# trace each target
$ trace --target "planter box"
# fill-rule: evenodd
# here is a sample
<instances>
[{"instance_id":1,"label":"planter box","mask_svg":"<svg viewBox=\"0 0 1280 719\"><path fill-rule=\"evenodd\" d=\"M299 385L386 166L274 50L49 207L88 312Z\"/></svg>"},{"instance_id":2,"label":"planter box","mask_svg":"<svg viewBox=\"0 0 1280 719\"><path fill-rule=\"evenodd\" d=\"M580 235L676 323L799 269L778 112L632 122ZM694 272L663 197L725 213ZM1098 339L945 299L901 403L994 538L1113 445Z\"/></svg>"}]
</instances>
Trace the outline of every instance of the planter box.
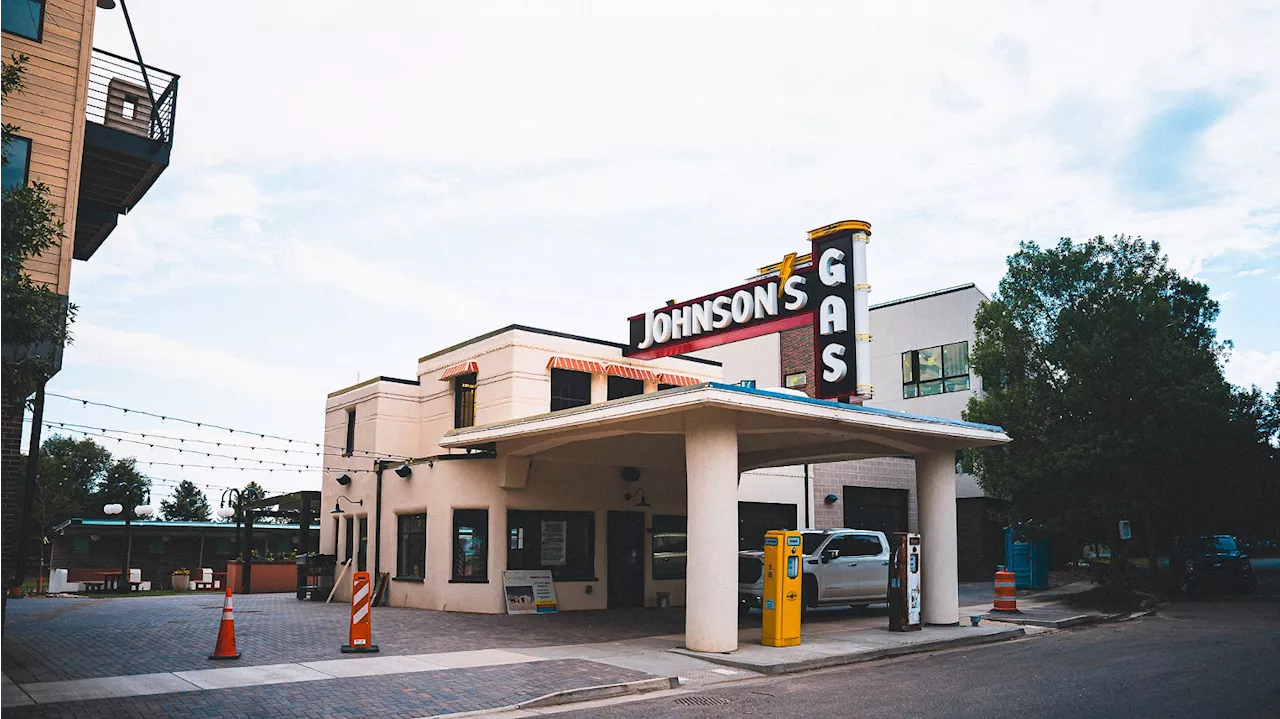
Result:
<instances>
[{"instance_id":1,"label":"planter box","mask_svg":"<svg viewBox=\"0 0 1280 719\"><path fill-rule=\"evenodd\" d=\"M254 562L251 569L249 593L265 593L296 592L298 572L295 563L260 563ZM242 562L227 562L227 581L233 592L242 593L241 582L244 566Z\"/></svg>"},{"instance_id":2,"label":"planter box","mask_svg":"<svg viewBox=\"0 0 1280 719\"><path fill-rule=\"evenodd\" d=\"M184 591L188 589L190 579L190 575L181 575L175 574L171 576L172 589L178 591Z\"/></svg>"}]
</instances>

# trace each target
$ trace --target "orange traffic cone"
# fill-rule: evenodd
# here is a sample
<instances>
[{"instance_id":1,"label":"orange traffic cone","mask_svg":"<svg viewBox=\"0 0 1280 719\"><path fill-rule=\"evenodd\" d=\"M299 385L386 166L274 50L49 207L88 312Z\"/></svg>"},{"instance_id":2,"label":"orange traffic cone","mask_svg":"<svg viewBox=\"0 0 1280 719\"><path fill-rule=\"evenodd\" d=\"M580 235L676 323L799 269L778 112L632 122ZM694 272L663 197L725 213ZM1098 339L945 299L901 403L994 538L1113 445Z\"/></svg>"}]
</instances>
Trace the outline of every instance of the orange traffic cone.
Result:
<instances>
[{"instance_id":1,"label":"orange traffic cone","mask_svg":"<svg viewBox=\"0 0 1280 719\"><path fill-rule=\"evenodd\" d=\"M236 647L232 597L231 588L227 587L215 651L209 658L210 660L237 659L241 657Z\"/></svg>"}]
</instances>

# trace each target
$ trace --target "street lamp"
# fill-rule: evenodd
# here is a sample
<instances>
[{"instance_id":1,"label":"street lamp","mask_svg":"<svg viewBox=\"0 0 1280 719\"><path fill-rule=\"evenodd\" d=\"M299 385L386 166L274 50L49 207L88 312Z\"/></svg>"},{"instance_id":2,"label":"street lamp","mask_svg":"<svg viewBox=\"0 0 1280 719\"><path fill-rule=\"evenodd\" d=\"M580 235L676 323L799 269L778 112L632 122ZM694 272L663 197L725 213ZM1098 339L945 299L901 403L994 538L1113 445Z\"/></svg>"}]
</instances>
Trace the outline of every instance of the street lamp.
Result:
<instances>
[{"instance_id":1,"label":"street lamp","mask_svg":"<svg viewBox=\"0 0 1280 719\"><path fill-rule=\"evenodd\" d=\"M117 503L110 503L103 506L104 513L109 516L122 515L125 523L126 551L122 557L121 584L129 588L132 539L132 532L131 517L124 513L124 505ZM148 504L141 504L133 507L133 516L141 520L154 514L154 507Z\"/></svg>"}]
</instances>

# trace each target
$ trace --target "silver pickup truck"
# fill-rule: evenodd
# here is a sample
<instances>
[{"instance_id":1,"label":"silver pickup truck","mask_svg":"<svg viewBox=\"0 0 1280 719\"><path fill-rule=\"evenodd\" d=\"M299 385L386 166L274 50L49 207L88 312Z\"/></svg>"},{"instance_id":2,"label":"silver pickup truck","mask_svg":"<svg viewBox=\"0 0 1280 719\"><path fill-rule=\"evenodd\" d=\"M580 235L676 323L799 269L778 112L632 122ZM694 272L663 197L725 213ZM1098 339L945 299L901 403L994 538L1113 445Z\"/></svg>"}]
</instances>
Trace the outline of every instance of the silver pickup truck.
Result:
<instances>
[{"instance_id":1,"label":"silver pickup truck","mask_svg":"<svg viewBox=\"0 0 1280 719\"><path fill-rule=\"evenodd\" d=\"M844 605L856 607L886 602L889 564L889 546L885 534L879 531L839 528L823 530L807 530L802 532L802 551L804 555L802 589L803 606L807 608ZM741 551L739 555L739 609L743 614L760 607L763 590L763 551Z\"/></svg>"}]
</instances>

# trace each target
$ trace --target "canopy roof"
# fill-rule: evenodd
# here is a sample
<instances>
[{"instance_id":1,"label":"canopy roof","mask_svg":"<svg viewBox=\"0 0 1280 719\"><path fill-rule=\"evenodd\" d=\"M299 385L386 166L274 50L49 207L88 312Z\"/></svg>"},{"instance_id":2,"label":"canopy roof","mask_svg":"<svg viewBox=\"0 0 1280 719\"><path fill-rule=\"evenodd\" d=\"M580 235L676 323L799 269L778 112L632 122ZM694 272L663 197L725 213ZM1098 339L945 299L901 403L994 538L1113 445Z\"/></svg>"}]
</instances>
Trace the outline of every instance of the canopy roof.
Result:
<instances>
[{"instance_id":1,"label":"canopy roof","mask_svg":"<svg viewBox=\"0 0 1280 719\"><path fill-rule=\"evenodd\" d=\"M741 471L764 467L893 456L909 456L924 452L999 445L1011 441L1000 427L796 396L784 391L764 390L718 383L677 388L503 422L452 430L439 443L446 448L495 448L499 456L526 456L605 465L684 469L684 414L708 409L733 412L738 430L739 466Z\"/></svg>"}]
</instances>

